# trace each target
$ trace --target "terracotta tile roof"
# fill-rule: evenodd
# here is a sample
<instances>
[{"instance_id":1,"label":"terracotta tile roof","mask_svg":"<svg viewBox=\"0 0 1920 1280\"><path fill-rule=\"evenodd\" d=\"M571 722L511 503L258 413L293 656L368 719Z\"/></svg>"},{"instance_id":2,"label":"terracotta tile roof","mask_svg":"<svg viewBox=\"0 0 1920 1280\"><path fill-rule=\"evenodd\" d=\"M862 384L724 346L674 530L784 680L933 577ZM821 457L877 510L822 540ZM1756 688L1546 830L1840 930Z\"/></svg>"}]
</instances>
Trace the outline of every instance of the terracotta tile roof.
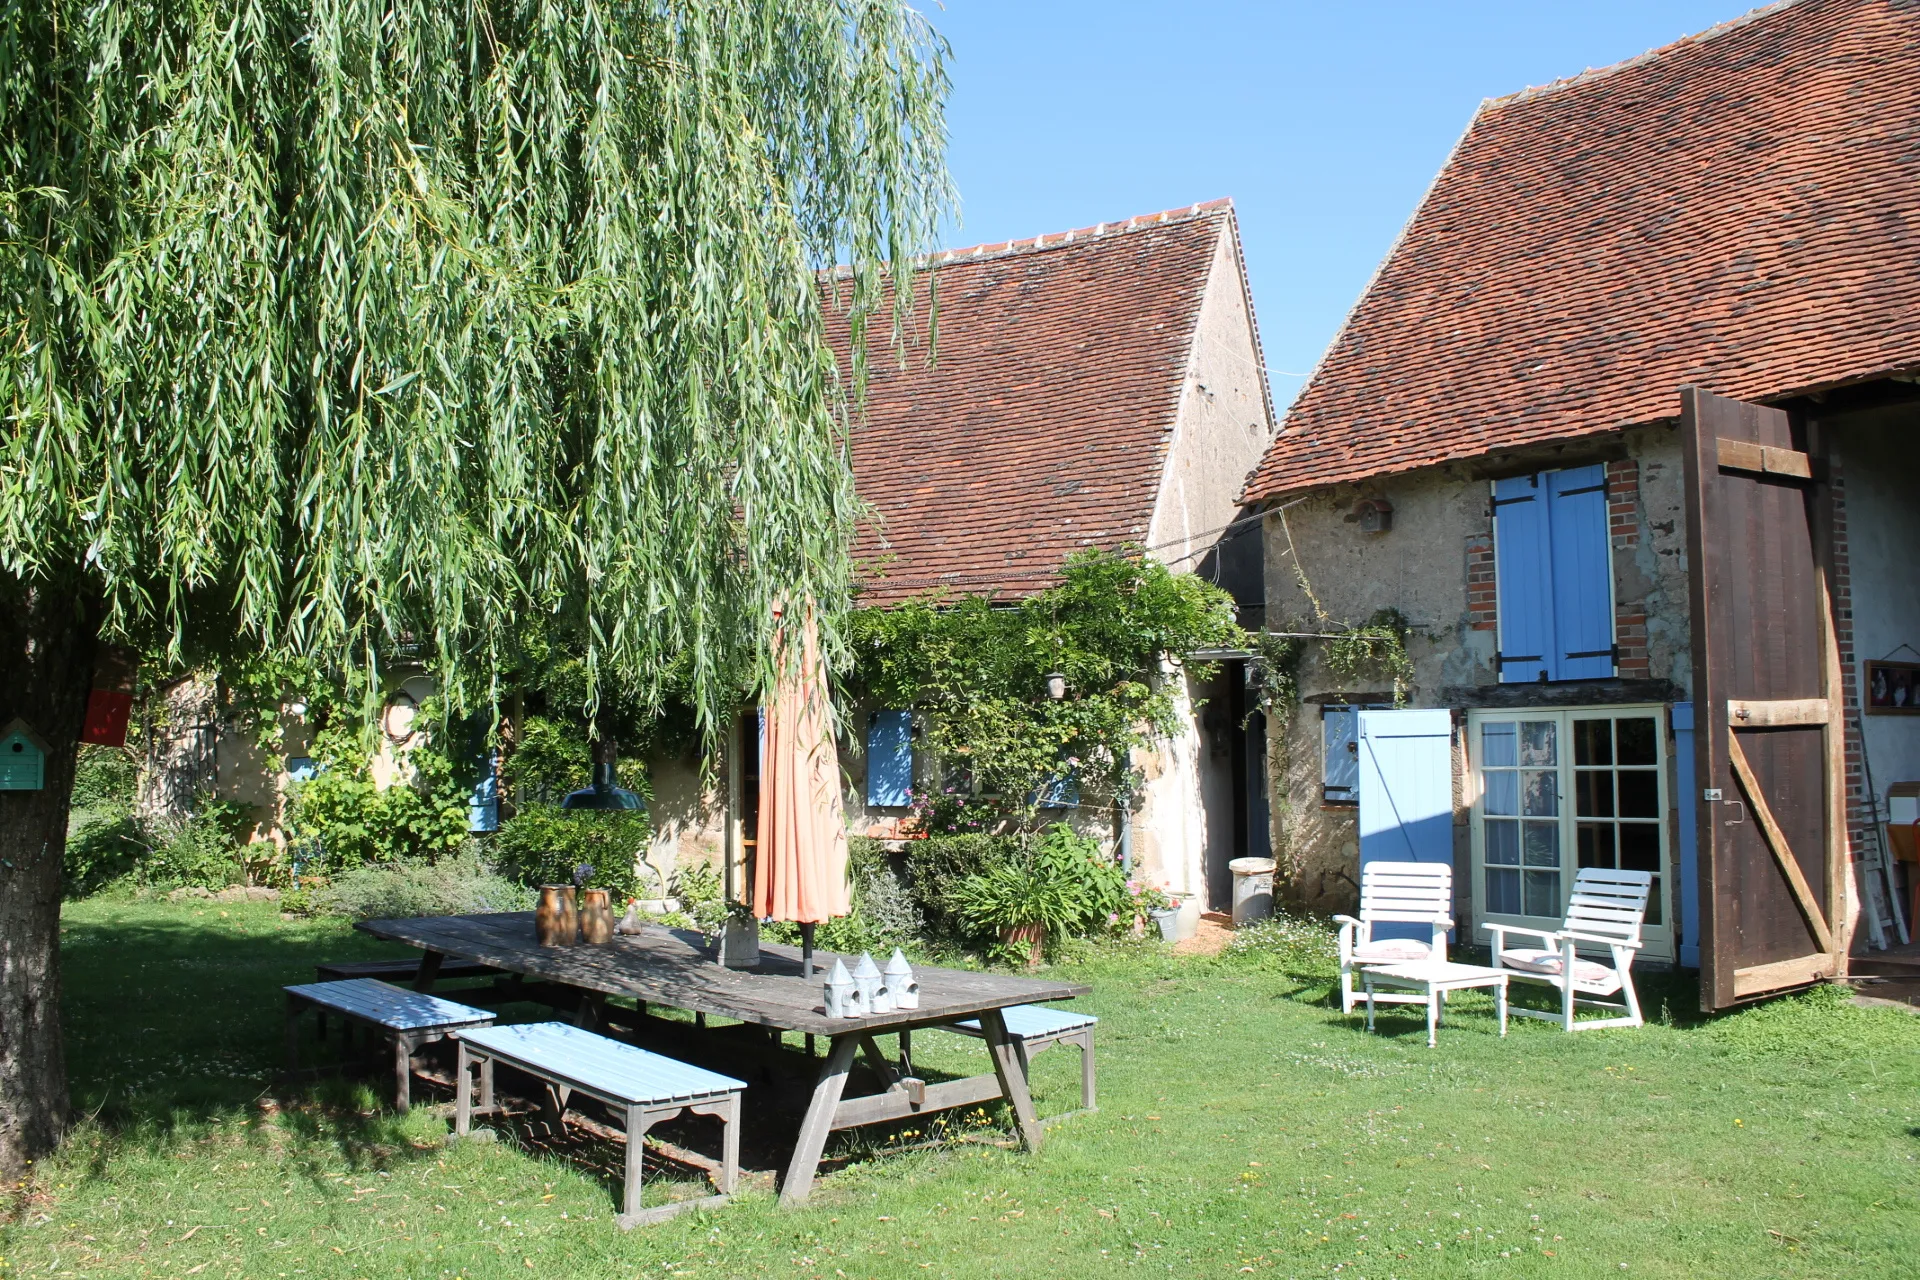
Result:
<instances>
[{"instance_id":1,"label":"terracotta tile roof","mask_svg":"<svg viewBox=\"0 0 1920 1280\"><path fill-rule=\"evenodd\" d=\"M1197 320L1220 236L1234 234L1231 202L1226 200L1034 239L945 252L928 259L937 281L937 361L930 366L924 344L909 349L904 369L881 337L873 342L867 402L850 435L856 489L877 517L862 528L855 549L865 603L889 603L943 584L961 592L1026 595L1048 584L1067 555L1079 548L1145 540L1159 487ZM828 309L828 335L845 368L849 343L844 316Z\"/></svg>"},{"instance_id":2,"label":"terracotta tile roof","mask_svg":"<svg viewBox=\"0 0 1920 1280\"><path fill-rule=\"evenodd\" d=\"M1919 366L1920 359L1920 5L1910 0L1803 0L1774 6L1616 66L1484 104L1301 394L1243 496L1248 500L1678 416L1678 388L1691 382L1739 399L1774 399Z\"/></svg>"}]
</instances>

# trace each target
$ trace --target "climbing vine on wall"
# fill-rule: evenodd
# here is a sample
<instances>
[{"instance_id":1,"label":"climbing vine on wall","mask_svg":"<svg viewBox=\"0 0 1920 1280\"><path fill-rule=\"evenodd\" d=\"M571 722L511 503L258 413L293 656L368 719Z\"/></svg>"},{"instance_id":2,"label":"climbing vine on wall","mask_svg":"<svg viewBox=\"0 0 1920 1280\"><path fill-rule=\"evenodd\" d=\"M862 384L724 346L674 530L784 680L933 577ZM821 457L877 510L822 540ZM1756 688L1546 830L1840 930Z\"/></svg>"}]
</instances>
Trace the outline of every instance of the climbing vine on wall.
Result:
<instances>
[{"instance_id":1,"label":"climbing vine on wall","mask_svg":"<svg viewBox=\"0 0 1920 1280\"><path fill-rule=\"evenodd\" d=\"M925 596L896 607L858 610L849 631L856 660L850 683L884 706L924 711L929 745L937 758L972 775L1005 815L1022 815L1032 792L1069 771L1082 787L1110 794L1131 789L1130 751L1175 729L1176 685L1158 678L1162 654L1184 661L1199 650L1243 647L1249 639L1236 622L1229 595L1191 574L1178 574L1130 549L1079 552L1064 565L1060 584L1013 603L979 597ZM1047 680L1052 672L1065 676L1065 697L1049 698Z\"/></svg>"}]
</instances>

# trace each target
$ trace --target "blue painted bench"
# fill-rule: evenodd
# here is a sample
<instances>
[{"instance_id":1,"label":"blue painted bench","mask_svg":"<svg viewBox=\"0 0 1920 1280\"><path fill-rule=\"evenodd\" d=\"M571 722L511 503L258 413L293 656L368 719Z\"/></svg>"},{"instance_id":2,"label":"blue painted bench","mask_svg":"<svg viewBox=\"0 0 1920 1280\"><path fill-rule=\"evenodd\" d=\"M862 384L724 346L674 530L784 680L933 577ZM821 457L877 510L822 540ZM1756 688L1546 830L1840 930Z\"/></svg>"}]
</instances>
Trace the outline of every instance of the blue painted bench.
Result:
<instances>
[{"instance_id":1,"label":"blue painted bench","mask_svg":"<svg viewBox=\"0 0 1920 1280\"><path fill-rule=\"evenodd\" d=\"M570 1095L577 1093L596 1099L624 1115L627 1145L622 1210L615 1220L623 1229L665 1219L685 1210L724 1204L734 1189L738 1171L740 1100L746 1083L563 1023L547 1022L476 1028L458 1033L455 1136L467 1135L474 1115L471 1070L478 1063L481 1110L493 1108L493 1069L496 1063L508 1065L543 1082L548 1123L559 1135ZM715 1181L719 1194L642 1210L644 1135L653 1125L683 1113L718 1117L723 1129L722 1155Z\"/></svg>"},{"instance_id":2,"label":"blue painted bench","mask_svg":"<svg viewBox=\"0 0 1920 1280\"><path fill-rule=\"evenodd\" d=\"M1017 1005L1001 1009L1008 1034L1020 1056L1023 1072L1030 1074L1030 1058L1047 1048L1062 1043L1074 1044L1081 1052L1083 1110L1096 1110L1096 1075L1092 1034L1098 1019L1090 1014L1033 1005ZM949 1030L984 1039L984 1033L977 1018L949 1024Z\"/></svg>"},{"instance_id":3,"label":"blue painted bench","mask_svg":"<svg viewBox=\"0 0 1920 1280\"><path fill-rule=\"evenodd\" d=\"M287 986L287 1064L289 1072L298 1070L298 1018L310 1008L323 1019L329 1014L339 1016L350 1025L363 1025L390 1043L394 1053L394 1097L397 1110L409 1110L413 1057L423 1045L446 1039L453 1031L493 1023L494 1013L366 977Z\"/></svg>"}]
</instances>

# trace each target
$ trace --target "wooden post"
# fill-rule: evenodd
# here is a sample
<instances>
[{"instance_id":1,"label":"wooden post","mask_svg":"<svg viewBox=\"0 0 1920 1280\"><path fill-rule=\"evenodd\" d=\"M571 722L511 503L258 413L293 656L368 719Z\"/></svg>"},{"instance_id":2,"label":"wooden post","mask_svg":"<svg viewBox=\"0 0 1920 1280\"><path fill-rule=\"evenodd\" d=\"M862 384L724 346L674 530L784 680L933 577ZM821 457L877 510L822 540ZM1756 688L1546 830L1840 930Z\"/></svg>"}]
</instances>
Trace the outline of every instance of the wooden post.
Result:
<instances>
[{"instance_id":1,"label":"wooden post","mask_svg":"<svg viewBox=\"0 0 1920 1280\"><path fill-rule=\"evenodd\" d=\"M737 1092L729 1096L727 1109L723 1118L723 1146L722 1163L718 1191L724 1195L731 1195L735 1189L738 1175L741 1095Z\"/></svg>"},{"instance_id":2,"label":"wooden post","mask_svg":"<svg viewBox=\"0 0 1920 1280\"><path fill-rule=\"evenodd\" d=\"M472 1110L471 1102L470 1055L468 1047L464 1040L457 1041L455 1086L456 1096L455 1135L465 1137L470 1129ZM490 1068L490 1060L484 1065Z\"/></svg>"},{"instance_id":3,"label":"wooden post","mask_svg":"<svg viewBox=\"0 0 1920 1280\"><path fill-rule=\"evenodd\" d=\"M1014 1110L1023 1145L1029 1151L1037 1151L1041 1145L1042 1133L1036 1119L1026 1074L1015 1046L1007 1031L1001 1011L997 1008L983 1012L979 1017L1002 1092Z\"/></svg>"},{"instance_id":4,"label":"wooden post","mask_svg":"<svg viewBox=\"0 0 1920 1280\"><path fill-rule=\"evenodd\" d=\"M645 1108L633 1104L626 1109L626 1126L627 1148L625 1158L625 1179L623 1191L623 1213L629 1216L640 1214L642 1205L643 1179L644 1136L649 1126L645 1119Z\"/></svg>"},{"instance_id":5,"label":"wooden post","mask_svg":"<svg viewBox=\"0 0 1920 1280\"><path fill-rule=\"evenodd\" d=\"M844 1034L833 1037L832 1046L820 1074L781 1188L780 1202L783 1207L797 1207L809 1197L817 1166L839 1105L858 1044L858 1035Z\"/></svg>"},{"instance_id":6,"label":"wooden post","mask_svg":"<svg viewBox=\"0 0 1920 1280\"><path fill-rule=\"evenodd\" d=\"M443 961L442 953L433 951L424 951L414 978L413 986L416 991L424 992L430 990L436 980Z\"/></svg>"},{"instance_id":7,"label":"wooden post","mask_svg":"<svg viewBox=\"0 0 1920 1280\"><path fill-rule=\"evenodd\" d=\"M410 1093L412 1040L406 1032L393 1035L395 1109L403 1114L410 1110Z\"/></svg>"}]
</instances>

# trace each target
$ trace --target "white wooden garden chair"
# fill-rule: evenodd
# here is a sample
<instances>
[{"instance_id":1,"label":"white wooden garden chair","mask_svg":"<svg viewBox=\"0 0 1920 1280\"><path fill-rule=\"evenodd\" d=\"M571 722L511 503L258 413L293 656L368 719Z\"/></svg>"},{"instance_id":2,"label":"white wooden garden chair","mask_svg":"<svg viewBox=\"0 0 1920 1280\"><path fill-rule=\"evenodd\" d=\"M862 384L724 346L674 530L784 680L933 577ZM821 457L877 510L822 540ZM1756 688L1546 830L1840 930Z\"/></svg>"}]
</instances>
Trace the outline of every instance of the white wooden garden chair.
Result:
<instances>
[{"instance_id":1,"label":"white wooden garden chair","mask_svg":"<svg viewBox=\"0 0 1920 1280\"><path fill-rule=\"evenodd\" d=\"M1555 932L1491 923L1482 926L1491 934L1496 967L1511 970L1515 978L1555 987L1562 993L1561 1010L1555 1014L1513 1006L1510 1013L1560 1023L1568 1032L1599 1027L1644 1025L1630 971L1635 952L1642 947L1641 935L1653 878L1650 872L1588 868L1577 871L1563 929ZM1579 944L1608 949L1612 965L1577 955ZM1507 934L1520 934L1542 939L1544 947L1508 947ZM1575 1021L1575 1006L1606 1010L1618 1016Z\"/></svg>"},{"instance_id":2,"label":"white wooden garden chair","mask_svg":"<svg viewBox=\"0 0 1920 1280\"><path fill-rule=\"evenodd\" d=\"M1363 865L1359 916L1335 915L1334 920L1341 926L1338 938L1342 1011L1351 1014L1355 1003L1354 971L1369 965L1446 960L1446 934L1451 928L1451 867L1441 863L1373 861ZM1375 924L1407 923L1431 926L1431 941L1414 938L1373 938ZM1380 991L1374 996L1377 1002L1426 1003L1424 993Z\"/></svg>"}]
</instances>

